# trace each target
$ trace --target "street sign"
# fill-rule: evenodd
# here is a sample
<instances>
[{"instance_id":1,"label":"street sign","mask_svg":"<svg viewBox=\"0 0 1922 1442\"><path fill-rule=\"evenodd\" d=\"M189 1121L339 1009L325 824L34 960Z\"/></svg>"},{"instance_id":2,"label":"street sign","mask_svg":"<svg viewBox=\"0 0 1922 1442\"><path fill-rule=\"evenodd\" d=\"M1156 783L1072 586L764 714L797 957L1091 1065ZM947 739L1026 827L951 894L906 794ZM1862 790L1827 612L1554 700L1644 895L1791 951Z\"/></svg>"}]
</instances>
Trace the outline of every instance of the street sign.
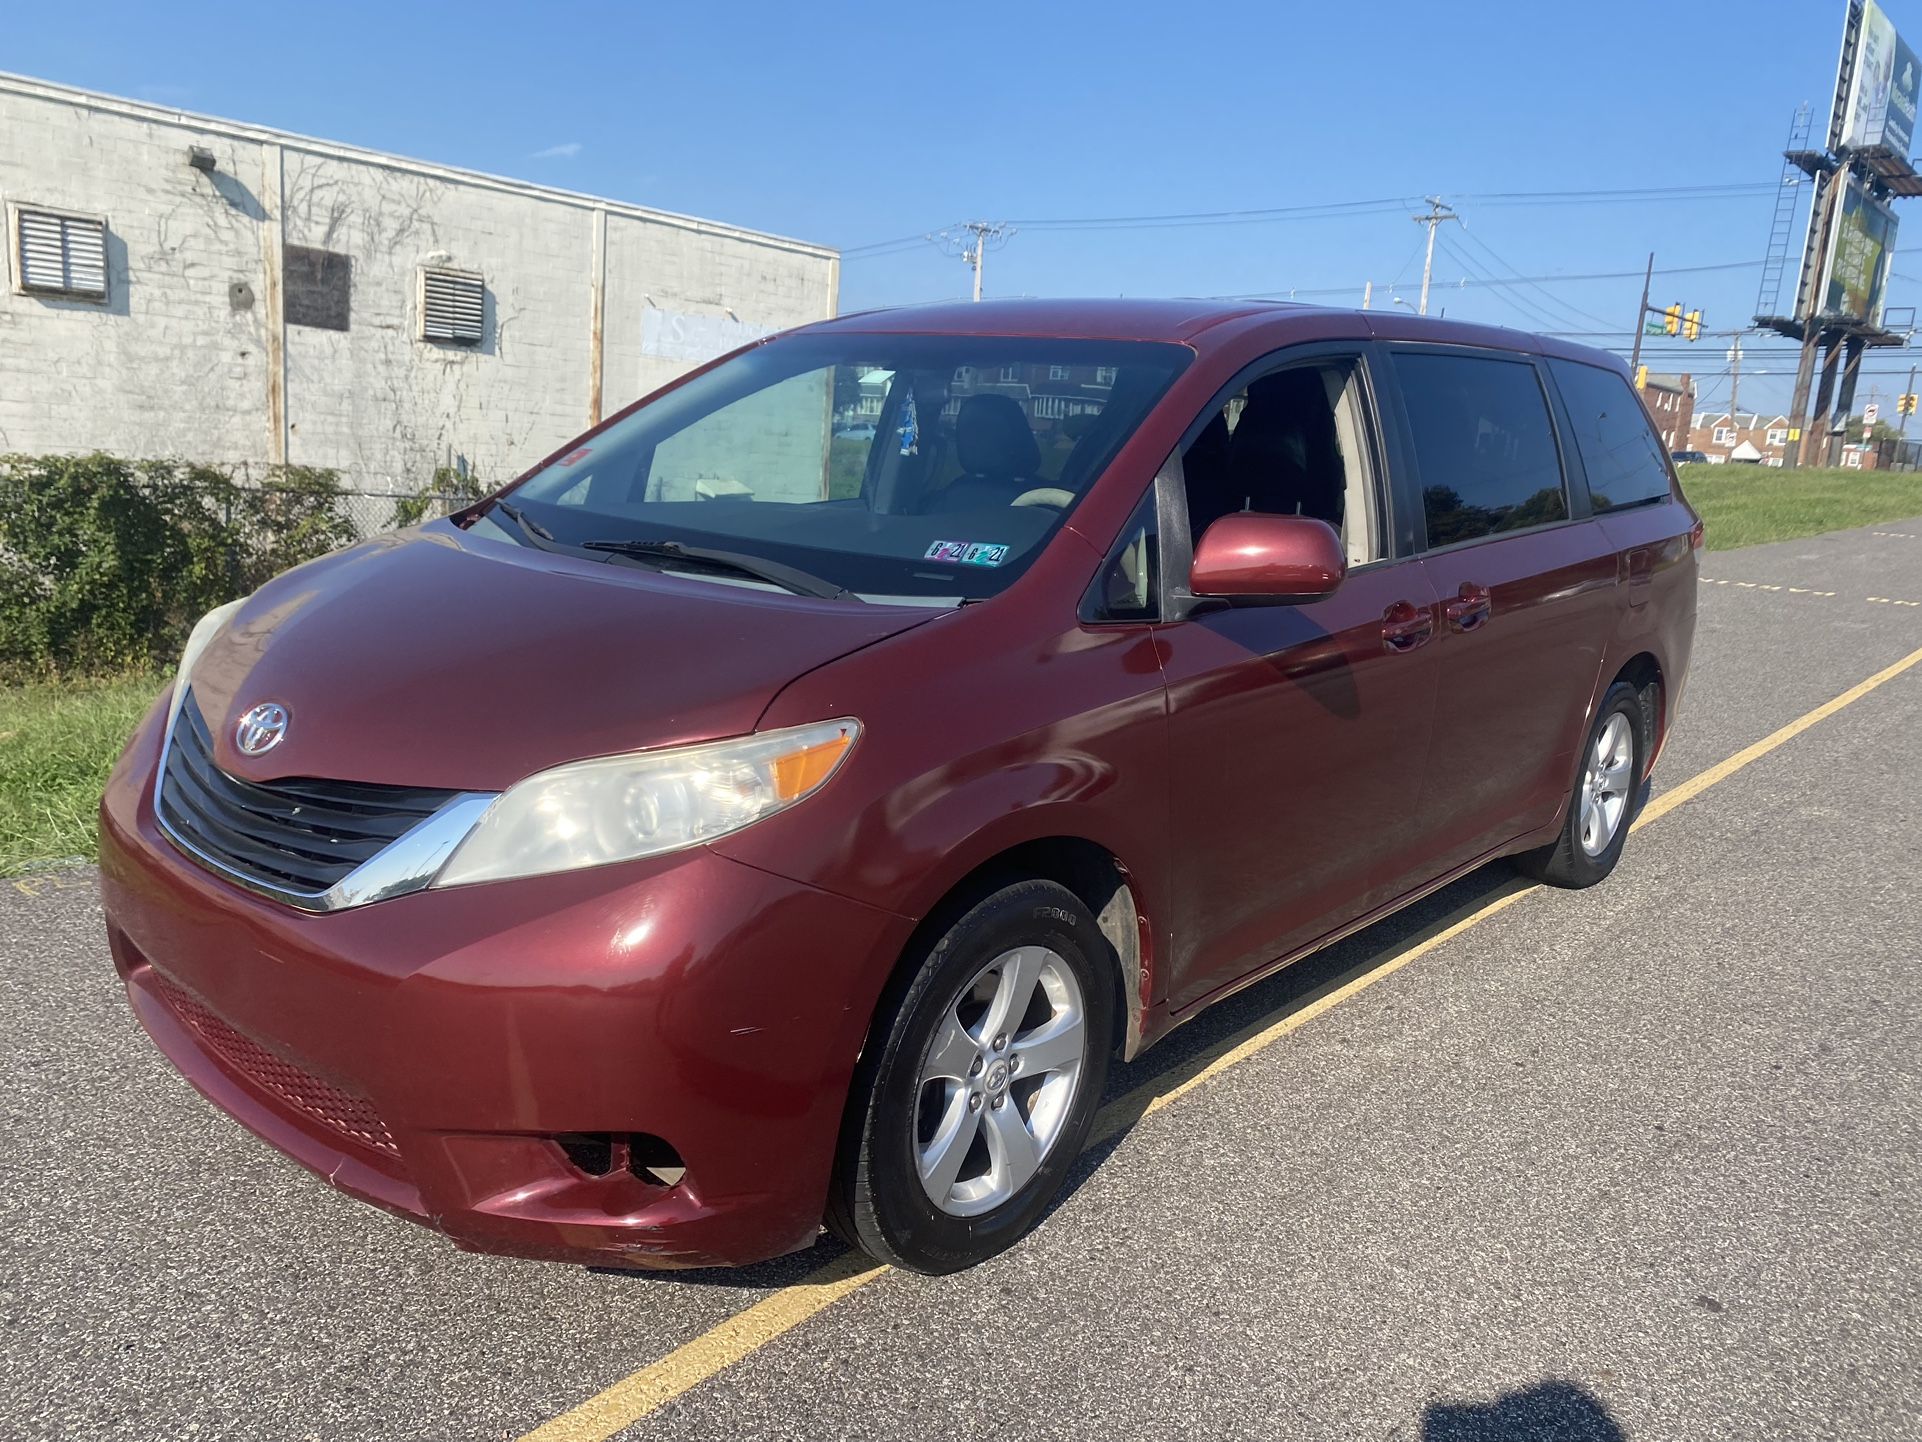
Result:
<instances>
[{"instance_id":1,"label":"street sign","mask_svg":"<svg viewBox=\"0 0 1922 1442\"><path fill-rule=\"evenodd\" d=\"M1865 406L1863 413L1863 419L1865 426L1872 427L1879 417L1879 405L1872 402Z\"/></svg>"}]
</instances>

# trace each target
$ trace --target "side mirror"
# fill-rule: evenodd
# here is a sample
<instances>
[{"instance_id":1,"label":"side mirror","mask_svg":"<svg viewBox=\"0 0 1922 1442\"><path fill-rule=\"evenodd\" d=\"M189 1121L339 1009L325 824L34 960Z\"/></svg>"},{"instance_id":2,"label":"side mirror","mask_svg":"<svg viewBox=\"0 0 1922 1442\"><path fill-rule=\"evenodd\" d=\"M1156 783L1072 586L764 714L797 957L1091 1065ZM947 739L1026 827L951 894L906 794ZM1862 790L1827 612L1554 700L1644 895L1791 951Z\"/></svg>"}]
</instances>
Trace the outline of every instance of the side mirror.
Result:
<instances>
[{"instance_id":1,"label":"side mirror","mask_svg":"<svg viewBox=\"0 0 1922 1442\"><path fill-rule=\"evenodd\" d=\"M1308 517L1243 512L1227 515L1210 525L1194 549L1188 588L1195 597L1290 603L1311 601L1332 594L1345 576L1346 558L1338 532L1326 522Z\"/></svg>"}]
</instances>

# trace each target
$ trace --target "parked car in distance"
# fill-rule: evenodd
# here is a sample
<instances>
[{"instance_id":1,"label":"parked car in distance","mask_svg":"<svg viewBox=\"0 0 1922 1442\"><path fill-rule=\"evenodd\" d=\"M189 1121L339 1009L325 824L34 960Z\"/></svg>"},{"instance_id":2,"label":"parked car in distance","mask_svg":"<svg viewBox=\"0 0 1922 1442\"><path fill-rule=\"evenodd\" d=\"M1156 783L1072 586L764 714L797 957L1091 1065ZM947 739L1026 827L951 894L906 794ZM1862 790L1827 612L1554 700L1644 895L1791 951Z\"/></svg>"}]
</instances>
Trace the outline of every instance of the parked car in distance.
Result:
<instances>
[{"instance_id":1,"label":"parked car in distance","mask_svg":"<svg viewBox=\"0 0 1922 1442\"><path fill-rule=\"evenodd\" d=\"M870 424L851 425L840 428L835 432L836 436L847 441L872 441L876 434L875 428Z\"/></svg>"},{"instance_id":2,"label":"parked car in distance","mask_svg":"<svg viewBox=\"0 0 1922 1442\"><path fill-rule=\"evenodd\" d=\"M1671 452L1671 459L1676 465L1691 464L1708 464L1710 459L1706 453L1699 450L1677 450Z\"/></svg>"},{"instance_id":3,"label":"parked car in distance","mask_svg":"<svg viewBox=\"0 0 1922 1442\"><path fill-rule=\"evenodd\" d=\"M844 317L764 340L637 403L466 511L308 563L204 619L102 798L102 886L111 950L137 1016L163 1051L216 1105L335 1185L476 1250L635 1268L745 1263L812 1244L823 1225L878 1258L933 1274L980 1262L1029 1231L1070 1178L1114 1057L1133 1058L1214 1002L1497 857L1566 888L1609 875L1685 690L1702 533L1619 360L1553 339L1418 317L1257 303L997 302ZM888 377L876 434L829 496L826 413L839 386Z\"/></svg>"}]
</instances>

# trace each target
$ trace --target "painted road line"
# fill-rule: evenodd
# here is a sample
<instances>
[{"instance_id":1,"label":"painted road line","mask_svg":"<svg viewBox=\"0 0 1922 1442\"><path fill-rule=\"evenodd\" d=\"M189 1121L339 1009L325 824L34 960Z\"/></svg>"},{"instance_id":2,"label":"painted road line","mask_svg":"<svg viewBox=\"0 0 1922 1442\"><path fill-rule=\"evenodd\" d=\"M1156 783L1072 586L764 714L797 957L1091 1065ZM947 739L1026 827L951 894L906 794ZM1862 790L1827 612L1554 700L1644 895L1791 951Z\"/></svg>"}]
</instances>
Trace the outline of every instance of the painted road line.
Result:
<instances>
[{"instance_id":1,"label":"painted road line","mask_svg":"<svg viewBox=\"0 0 1922 1442\"><path fill-rule=\"evenodd\" d=\"M850 1252L750 1307L523 1436L519 1442L604 1442L892 1269ZM1097 1116L1088 1145L1097 1146L1268 1047L1349 998L1544 888L1519 883L1468 915L1429 934L1367 970L1336 980L1296 1002L1281 1019L1259 1023L1108 1104ZM1885 669L1649 802L1633 826L1639 831L1922 662L1921 647Z\"/></svg>"},{"instance_id":2,"label":"painted road line","mask_svg":"<svg viewBox=\"0 0 1922 1442\"><path fill-rule=\"evenodd\" d=\"M1653 822L1827 718L1922 662L1922 647L1895 663L1725 760L1654 798L1639 816L1633 828L1637 830Z\"/></svg>"},{"instance_id":3,"label":"painted road line","mask_svg":"<svg viewBox=\"0 0 1922 1442\"><path fill-rule=\"evenodd\" d=\"M1734 586L1738 588L1813 597L1832 598L1836 596L1836 592L1808 588L1701 577L1701 584L1720 586ZM1865 598L1868 603L1913 608L1922 608L1922 600L1915 600L1877 596L1869 596Z\"/></svg>"},{"instance_id":4,"label":"painted road line","mask_svg":"<svg viewBox=\"0 0 1922 1442\"><path fill-rule=\"evenodd\" d=\"M1701 584L1726 587L1733 586L1741 589L1756 590L1821 598L1833 598L1837 596L1836 591L1782 585L1713 578L1703 576L1698 578Z\"/></svg>"},{"instance_id":5,"label":"painted road line","mask_svg":"<svg viewBox=\"0 0 1922 1442\"><path fill-rule=\"evenodd\" d=\"M520 1442L603 1442L695 1386L717 1374L890 1269L861 1254L850 1252L733 1316L663 1357L527 1434Z\"/></svg>"}]
</instances>

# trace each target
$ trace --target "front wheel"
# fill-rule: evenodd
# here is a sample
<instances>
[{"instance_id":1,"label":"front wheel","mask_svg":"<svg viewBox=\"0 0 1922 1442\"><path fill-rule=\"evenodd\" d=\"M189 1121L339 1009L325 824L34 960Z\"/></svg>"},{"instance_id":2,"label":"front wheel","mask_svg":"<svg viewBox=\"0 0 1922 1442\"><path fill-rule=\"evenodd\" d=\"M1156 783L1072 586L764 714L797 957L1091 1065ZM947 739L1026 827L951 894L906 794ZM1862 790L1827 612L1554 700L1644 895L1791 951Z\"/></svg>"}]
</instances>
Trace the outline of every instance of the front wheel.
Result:
<instances>
[{"instance_id":1,"label":"front wheel","mask_svg":"<svg viewBox=\"0 0 1922 1442\"><path fill-rule=\"evenodd\" d=\"M1517 867L1535 879L1564 888L1584 888L1603 880L1616 866L1636 812L1642 778L1647 768L1644 713L1638 691L1626 682L1616 682L1605 695L1587 739L1581 767L1560 837L1553 845L1516 857Z\"/></svg>"},{"instance_id":2,"label":"front wheel","mask_svg":"<svg viewBox=\"0 0 1922 1442\"><path fill-rule=\"evenodd\" d=\"M1005 1250L1032 1229L1061 1190L1084 1143L1102 1092L1114 1030L1114 996L1105 943L1089 910L1071 893L1054 883L1028 880L999 890L968 910L929 948L895 1006L878 1024L855 1081L827 1221L844 1240L893 1265L934 1275L960 1270Z\"/></svg>"}]
</instances>

